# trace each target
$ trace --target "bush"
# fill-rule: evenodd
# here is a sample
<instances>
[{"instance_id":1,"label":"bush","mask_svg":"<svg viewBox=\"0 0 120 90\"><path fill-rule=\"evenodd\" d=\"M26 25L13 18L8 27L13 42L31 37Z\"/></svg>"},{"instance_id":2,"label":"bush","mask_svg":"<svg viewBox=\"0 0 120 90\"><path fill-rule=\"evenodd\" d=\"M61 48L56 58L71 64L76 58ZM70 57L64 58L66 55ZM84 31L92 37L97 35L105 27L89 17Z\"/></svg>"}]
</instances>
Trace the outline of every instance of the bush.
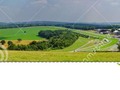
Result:
<instances>
[{"instance_id":1,"label":"bush","mask_svg":"<svg viewBox=\"0 0 120 90\"><path fill-rule=\"evenodd\" d=\"M23 40L19 38L18 40L17 38L18 42L21 42Z\"/></svg>"},{"instance_id":2,"label":"bush","mask_svg":"<svg viewBox=\"0 0 120 90\"><path fill-rule=\"evenodd\" d=\"M8 50L16 50L16 45L14 44L12 44L8 46Z\"/></svg>"},{"instance_id":3,"label":"bush","mask_svg":"<svg viewBox=\"0 0 120 90\"><path fill-rule=\"evenodd\" d=\"M73 32L69 30L61 30L51 31L47 30L49 31L41 31L39 32L39 36L43 37L44 38L49 39L49 43L52 49L62 49L71 45L79 38L80 34Z\"/></svg>"},{"instance_id":4,"label":"bush","mask_svg":"<svg viewBox=\"0 0 120 90\"><path fill-rule=\"evenodd\" d=\"M36 50L34 51L43 50L47 50L49 48L49 44L48 41L36 42L33 41L33 42L28 45L21 45L9 44L8 49L11 50L25 50L23 51L29 50L27 51L32 50Z\"/></svg>"},{"instance_id":5,"label":"bush","mask_svg":"<svg viewBox=\"0 0 120 90\"><path fill-rule=\"evenodd\" d=\"M69 30L59 30L53 31L47 30L49 31L40 31L39 34L40 36L45 38L49 40L45 41L40 41L38 42L34 41L32 42L28 45L19 45L9 44L9 45L8 49L17 50L36 50L34 51L41 50L46 50L50 48L51 49L62 49L71 45L79 38L80 34L73 32Z\"/></svg>"},{"instance_id":6,"label":"bush","mask_svg":"<svg viewBox=\"0 0 120 90\"><path fill-rule=\"evenodd\" d=\"M12 41L8 41L8 46L13 45L13 42Z\"/></svg>"},{"instance_id":7,"label":"bush","mask_svg":"<svg viewBox=\"0 0 120 90\"><path fill-rule=\"evenodd\" d=\"M32 41L30 44L30 45L34 45L38 43L36 41Z\"/></svg>"},{"instance_id":8,"label":"bush","mask_svg":"<svg viewBox=\"0 0 120 90\"><path fill-rule=\"evenodd\" d=\"M7 42L4 40L2 40L1 43L3 45Z\"/></svg>"}]
</instances>

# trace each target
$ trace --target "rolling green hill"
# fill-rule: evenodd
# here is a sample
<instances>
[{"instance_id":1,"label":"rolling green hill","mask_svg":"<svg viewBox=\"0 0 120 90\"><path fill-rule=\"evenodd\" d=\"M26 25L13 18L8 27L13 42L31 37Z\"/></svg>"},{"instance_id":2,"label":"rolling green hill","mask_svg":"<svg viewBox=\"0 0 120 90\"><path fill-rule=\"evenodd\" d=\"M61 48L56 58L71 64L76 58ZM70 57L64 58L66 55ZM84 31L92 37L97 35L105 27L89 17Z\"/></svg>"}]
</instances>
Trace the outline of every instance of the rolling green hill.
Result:
<instances>
[{"instance_id":1,"label":"rolling green hill","mask_svg":"<svg viewBox=\"0 0 120 90\"><path fill-rule=\"evenodd\" d=\"M68 47L63 49L57 50L39 51L8 51L9 54L8 61L21 61L19 62L24 61L22 62L30 61L28 62L33 61L50 62L50 61L57 62L65 62L63 61L70 62L83 62L83 59L86 58L89 53L92 53L92 50L97 46L98 46L101 41L105 38L106 38L110 41L99 48L101 49L97 50L98 51L110 51L111 47L112 47L118 43L118 39L114 38L107 38L107 35L104 35L98 34L92 31L87 31L72 29L68 29L81 34L88 35L95 38L88 38L82 37L80 36L78 40L75 41L75 43ZM16 42L16 44L19 44L17 41L18 38L20 38L22 39L21 44L26 44L27 44L34 40L39 41L45 39L38 36L38 32L41 30L63 30L67 29L62 27L46 26L40 26L38 27L34 27L20 28L22 29L16 28L4 29L0 29L0 40L6 40L6 41L10 40L14 42ZM111 61L109 62L116 61L120 61L119 59L120 53L115 52L108 52L110 53L104 52L99 52L92 57L91 57L89 61L97 62L102 61Z\"/></svg>"},{"instance_id":2,"label":"rolling green hill","mask_svg":"<svg viewBox=\"0 0 120 90\"><path fill-rule=\"evenodd\" d=\"M61 30L66 28L56 27L50 26L52 27L48 26L37 26L39 27L34 27L20 28L16 28L4 29L0 29L0 40L16 40L20 38L20 39L25 40L38 40L43 39L38 36L38 32L41 30L56 30L60 29Z\"/></svg>"},{"instance_id":3,"label":"rolling green hill","mask_svg":"<svg viewBox=\"0 0 120 90\"><path fill-rule=\"evenodd\" d=\"M21 39L24 41L25 44L25 41L28 42L28 40L32 40L30 41L37 40L41 40L45 39L38 36L38 32L41 30L63 30L67 29L62 27L48 26L36 26L38 27L34 27L18 28L2 29L0 29L0 40L10 40L14 41L20 38ZM107 35L104 35L98 34L92 31L87 31L72 29L68 29L78 33L91 36L91 37L95 37L93 38L89 38L89 39L84 37L80 37L74 44L64 49L58 50L52 50L55 51L73 51L77 52L82 51L92 51L95 46L99 45L99 44L103 39L107 37ZM110 47L115 46L113 45L117 44L118 40L114 38L108 38L109 42L101 47L101 49L97 51L109 51Z\"/></svg>"}]
</instances>

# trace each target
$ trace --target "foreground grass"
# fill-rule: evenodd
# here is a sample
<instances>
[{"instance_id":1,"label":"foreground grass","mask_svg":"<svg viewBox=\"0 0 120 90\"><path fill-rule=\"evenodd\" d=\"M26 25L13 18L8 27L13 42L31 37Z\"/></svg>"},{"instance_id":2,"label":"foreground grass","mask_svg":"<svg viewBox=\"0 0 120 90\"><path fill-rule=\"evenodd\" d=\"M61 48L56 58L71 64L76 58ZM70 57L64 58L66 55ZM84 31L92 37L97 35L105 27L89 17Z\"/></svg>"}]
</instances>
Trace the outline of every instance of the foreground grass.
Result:
<instances>
[{"instance_id":1,"label":"foreground grass","mask_svg":"<svg viewBox=\"0 0 120 90\"><path fill-rule=\"evenodd\" d=\"M8 52L9 54L8 62L84 62L82 61L87 62L120 62L120 53L118 52L99 52L90 57L90 59L85 61L82 59L86 58L87 58L87 57L89 53L90 52L52 52L46 51L48 52L42 51L30 51L32 52L28 51L10 51Z\"/></svg>"}]
</instances>

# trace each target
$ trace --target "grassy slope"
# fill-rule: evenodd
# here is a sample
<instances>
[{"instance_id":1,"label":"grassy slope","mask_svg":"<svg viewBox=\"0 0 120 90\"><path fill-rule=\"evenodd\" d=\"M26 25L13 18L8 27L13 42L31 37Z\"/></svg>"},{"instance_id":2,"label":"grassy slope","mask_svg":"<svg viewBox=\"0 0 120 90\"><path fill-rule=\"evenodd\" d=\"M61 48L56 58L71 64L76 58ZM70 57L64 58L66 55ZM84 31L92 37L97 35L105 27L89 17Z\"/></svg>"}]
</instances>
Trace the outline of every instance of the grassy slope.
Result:
<instances>
[{"instance_id":1,"label":"grassy slope","mask_svg":"<svg viewBox=\"0 0 120 90\"><path fill-rule=\"evenodd\" d=\"M79 48L80 47L81 47L87 43L91 40L93 39L82 38L84 37L78 37L80 38L76 41L75 42L74 44L64 49L58 50L54 50L57 51L73 51Z\"/></svg>"},{"instance_id":2,"label":"grassy slope","mask_svg":"<svg viewBox=\"0 0 120 90\"><path fill-rule=\"evenodd\" d=\"M119 40L115 38L109 38L109 35L104 35L91 32L79 30L75 30L75 32L81 33L87 35L96 37L100 38L98 39L101 40L101 41L106 38L110 41L109 42L101 47L100 46L100 51L104 51L105 50L106 51L112 46L118 43ZM88 48L81 50L84 51L92 51L92 49L100 44L99 42L98 45L97 45L93 43L94 44L89 46L91 47L86 47ZM99 51L99 50L98 49L98 51Z\"/></svg>"},{"instance_id":3,"label":"grassy slope","mask_svg":"<svg viewBox=\"0 0 120 90\"><path fill-rule=\"evenodd\" d=\"M47 26L37 26L39 27L34 27L22 28L18 29L20 28L16 28L4 29L0 29L0 40L18 40L16 39L21 38L23 40L38 40L43 39L41 38L38 36L37 36L39 31L42 30L53 30L64 29L66 28L59 27L55 27L51 26L53 27ZM23 32L26 31L26 34Z\"/></svg>"},{"instance_id":4,"label":"grassy slope","mask_svg":"<svg viewBox=\"0 0 120 90\"><path fill-rule=\"evenodd\" d=\"M97 38L102 39L106 37L106 35L99 34L91 31L78 30L74 30L75 32L87 35L94 37L99 37ZM71 30L72 30L72 29L71 28Z\"/></svg>"},{"instance_id":5,"label":"grassy slope","mask_svg":"<svg viewBox=\"0 0 120 90\"><path fill-rule=\"evenodd\" d=\"M86 58L88 56L89 52L75 52L77 53L69 52L43 52L37 51L39 52L35 51L30 52L28 51L23 51L25 52L19 51L20 52L16 51L9 51L9 57L8 61L11 62L9 61L20 62L27 62L25 61L30 62L30 61L33 62L37 62L35 61L42 62L83 62L84 60L84 58ZM120 63L120 53L116 52L99 52L95 54L88 60L86 60L84 61L93 62L111 62L115 61L117 62L119 61Z\"/></svg>"}]
</instances>

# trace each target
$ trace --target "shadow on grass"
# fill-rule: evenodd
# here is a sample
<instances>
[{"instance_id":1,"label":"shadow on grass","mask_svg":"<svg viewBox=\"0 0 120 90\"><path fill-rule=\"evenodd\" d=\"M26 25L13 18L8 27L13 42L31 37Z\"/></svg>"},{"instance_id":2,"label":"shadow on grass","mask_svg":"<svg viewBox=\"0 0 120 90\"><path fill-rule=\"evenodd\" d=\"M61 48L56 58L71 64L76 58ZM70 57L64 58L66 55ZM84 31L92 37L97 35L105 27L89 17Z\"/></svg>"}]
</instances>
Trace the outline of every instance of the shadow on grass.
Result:
<instances>
[{"instance_id":1,"label":"shadow on grass","mask_svg":"<svg viewBox=\"0 0 120 90\"><path fill-rule=\"evenodd\" d=\"M8 37L0 37L0 40L4 40L8 39Z\"/></svg>"}]
</instances>

